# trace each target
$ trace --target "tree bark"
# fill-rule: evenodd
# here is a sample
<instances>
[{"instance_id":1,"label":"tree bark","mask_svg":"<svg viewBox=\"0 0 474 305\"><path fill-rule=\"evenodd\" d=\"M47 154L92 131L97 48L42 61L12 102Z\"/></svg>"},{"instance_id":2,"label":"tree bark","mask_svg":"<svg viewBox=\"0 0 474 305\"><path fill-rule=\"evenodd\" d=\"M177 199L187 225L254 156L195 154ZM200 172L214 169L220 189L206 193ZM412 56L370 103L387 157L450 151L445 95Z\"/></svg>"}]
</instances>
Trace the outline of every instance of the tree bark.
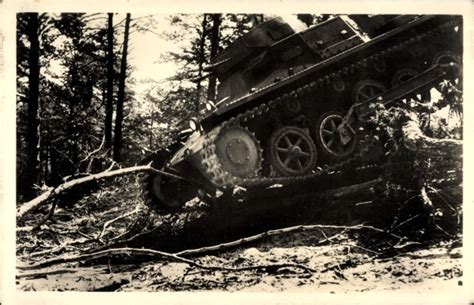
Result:
<instances>
[{"instance_id":1,"label":"tree bark","mask_svg":"<svg viewBox=\"0 0 474 305\"><path fill-rule=\"evenodd\" d=\"M204 14L203 17L201 31L201 36L199 42L199 51L198 74L196 99L195 103L196 113L198 113L200 109L200 102L202 86L201 82L202 82L203 69L203 65L205 60L205 43L207 28L207 14Z\"/></svg>"},{"instance_id":2,"label":"tree bark","mask_svg":"<svg viewBox=\"0 0 474 305\"><path fill-rule=\"evenodd\" d=\"M38 13L30 13L28 20L27 35L30 43L29 56L28 55L29 75L29 86L26 137L26 152L27 154L26 167L23 173L23 179L21 179L21 191L23 196L27 199L34 197L33 185L37 182L39 172L38 168L39 164L38 154L39 134L39 129L40 123L38 114L39 102L39 75L40 71L39 62L39 39L38 35L39 27L39 22Z\"/></svg>"},{"instance_id":3,"label":"tree bark","mask_svg":"<svg viewBox=\"0 0 474 305\"><path fill-rule=\"evenodd\" d=\"M430 157L442 157L454 160L460 160L462 157L462 148L463 150L462 140L450 139L437 139L426 136L419 127L419 121L413 113L403 125L402 128L404 143L405 148L416 154L423 155Z\"/></svg>"},{"instance_id":4,"label":"tree bark","mask_svg":"<svg viewBox=\"0 0 474 305\"><path fill-rule=\"evenodd\" d=\"M211 16L212 22L212 26L210 40L211 45L210 56L211 59L215 57L219 51L220 31L221 18L221 14L212 14ZM209 79L209 82L207 95L207 99L211 101L215 101L216 93L216 77L212 74Z\"/></svg>"},{"instance_id":5,"label":"tree bark","mask_svg":"<svg viewBox=\"0 0 474 305\"><path fill-rule=\"evenodd\" d=\"M112 127L113 105L113 92L114 66L113 37L114 34L113 29L113 13L108 13L107 45L107 81L106 96L105 119L104 135L105 139L105 148L110 154L112 146Z\"/></svg>"},{"instance_id":6,"label":"tree bark","mask_svg":"<svg viewBox=\"0 0 474 305\"><path fill-rule=\"evenodd\" d=\"M126 17L123 49L121 61L121 65L119 83L117 102L116 116L115 125L114 140L113 159L117 162L121 162L121 151L123 143L122 134L123 112L124 103L125 95L125 83L126 77L127 59L128 47L129 33L131 14L127 13Z\"/></svg>"}]
</instances>

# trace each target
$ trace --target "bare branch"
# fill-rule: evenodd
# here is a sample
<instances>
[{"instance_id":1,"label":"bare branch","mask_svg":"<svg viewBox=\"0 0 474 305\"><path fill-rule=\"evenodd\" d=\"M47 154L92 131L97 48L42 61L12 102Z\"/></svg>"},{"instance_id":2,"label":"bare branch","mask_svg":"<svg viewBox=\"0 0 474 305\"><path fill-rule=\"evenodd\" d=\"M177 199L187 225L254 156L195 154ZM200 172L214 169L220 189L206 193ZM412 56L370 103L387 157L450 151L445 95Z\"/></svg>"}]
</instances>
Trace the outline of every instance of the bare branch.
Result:
<instances>
[{"instance_id":1,"label":"bare branch","mask_svg":"<svg viewBox=\"0 0 474 305\"><path fill-rule=\"evenodd\" d=\"M191 249L178 252L176 255L183 256L187 256L206 253L217 251L219 251L251 242L272 236L280 235L285 234L292 232L310 230L332 229L353 230L363 230L365 229L387 234L395 238L399 239L403 239L402 237L397 235L375 227L371 226L366 226L361 224L359 225L350 226L330 225L303 225L288 227L280 229L275 230L271 230L258 234L248 237L242 238L238 240L211 246L194 249ZM339 236L342 232L335 235L336 236L326 237L321 242L330 241Z\"/></svg>"},{"instance_id":2,"label":"bare branch","mask_svg":"<svg viewBox=\"0 0 474 305\"><path fill-rule=\"evenodd\" d=\"M135 214L139 212L138 205L134 210L125 214L119 216L104 223L103 227L96 239L100 240L106 231L109 226L113 223L119 220Z\"/></svg>"},{"instance_id":3,"label":"bare branch","mask_svg":"<svg viewBox=\"0 0 474 305\"><path fill-rule=\"evenodd\" d=\"M21 273L17 275L16 276L17 279L27 278L34 279L34 278L47 277L48 275L52 275L68 273L75 273L78 271L71 268L67 268L65 269L61 269L46 271L36 271L28 273Z\"/></svg>"},{"instance_id":4,"label":"bare branch","mask_svg":"<svg viewBox=\"0 0 474 305\"><path fill-rule=\"evenodd\" d=\"M205 265L195 261L181 257L175 254L150 249L136 248L120 248L116 249L112 249L86 254L52 259L30 265L17 266L18 269L23 270L35 270L59 264L72 262L93 260L104 257L109 257L112 255L125 255L148 256L157 259L162 259L164 258L173 261L185 263L198 268L210 270L216 270L231 271L235 272L253 270L264 270L269 271L287 267L296 268L304 270L305 272L312 273L317 271L313 269L301 264L288 263L272 264L266 264L233 268L232 267L209 265Z\"/></svg>"}]
</instances>

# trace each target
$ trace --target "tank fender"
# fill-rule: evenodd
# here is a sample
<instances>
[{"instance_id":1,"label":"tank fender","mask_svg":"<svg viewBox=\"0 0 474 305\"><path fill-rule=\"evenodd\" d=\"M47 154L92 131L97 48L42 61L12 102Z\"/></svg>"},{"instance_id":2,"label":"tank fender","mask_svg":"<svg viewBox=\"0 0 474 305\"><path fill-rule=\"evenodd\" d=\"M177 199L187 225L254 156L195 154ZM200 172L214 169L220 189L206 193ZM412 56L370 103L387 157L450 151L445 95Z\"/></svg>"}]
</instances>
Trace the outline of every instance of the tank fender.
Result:
<instances>
[{"instance_id":1,"label":"tank fender","mask_svg":"<svg viewBox=\"0 0 474 305\"><path fill-rule=\"evenodd\" d=\"M197 131L192 134L191 134L186 142L173 156L169 162L169 165L172 166L177 164L188 158L190 156L195 154L200 151L203 147L204 141L204 134L202 134L198 131Z\"/></svg>"}]
</instances>

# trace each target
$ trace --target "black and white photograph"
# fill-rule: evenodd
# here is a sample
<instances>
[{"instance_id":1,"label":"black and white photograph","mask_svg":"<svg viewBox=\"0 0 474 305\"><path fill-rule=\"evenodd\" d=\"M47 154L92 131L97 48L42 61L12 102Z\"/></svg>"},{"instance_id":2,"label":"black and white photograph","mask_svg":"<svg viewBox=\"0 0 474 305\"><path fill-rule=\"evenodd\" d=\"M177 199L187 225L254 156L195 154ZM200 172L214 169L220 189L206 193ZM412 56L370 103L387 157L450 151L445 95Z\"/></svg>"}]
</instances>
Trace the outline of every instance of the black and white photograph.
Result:
<instances>
[{"instance_id":1,"label":"black and white photograph","mask_svg":"<svg viewBox=\"0 0 474 305\"><path fill-rule=\"evenodd\" d=\"M464 65L468 19L463 13L382 13L320 10L243 12L224 10L169 12L156 10L125 11L111 7L107 10L21 10L14 13L15 84L14 101L5 100L15 109L14 162L15 172L1 179L14 180L15 215L10 215L14 233L14 294L38 292L96 292L209 293L242 293L303 294L354 295L398 293L411 295L422 304L424 296L443 295L447 304L466 304L465 255L463 158L464 118Z\"/></svg>"}]
</instances>

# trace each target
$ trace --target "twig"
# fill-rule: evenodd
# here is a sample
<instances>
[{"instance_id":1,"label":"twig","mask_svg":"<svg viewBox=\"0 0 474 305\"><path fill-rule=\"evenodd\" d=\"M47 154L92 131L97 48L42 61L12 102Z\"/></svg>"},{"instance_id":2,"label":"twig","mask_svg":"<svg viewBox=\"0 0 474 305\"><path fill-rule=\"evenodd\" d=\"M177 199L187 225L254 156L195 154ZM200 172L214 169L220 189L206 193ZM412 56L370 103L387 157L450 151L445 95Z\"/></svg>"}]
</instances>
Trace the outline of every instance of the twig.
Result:
<instances>
[{"instance_id":1,"label":"twig","mask_svg":"<svg viewBox=\"0 0 474 305\"><path fill-rule=\"evenodd\" d=\"M438 229L447 236L451 238L455 237L454 236L450 234L439 225L437 224L435 224L436 228Z\"/></svg>"},{"instance_id":2,"label":"twig","mask_svg":"<svg viewBox=\"0 0 474 305\"><path fill-rule=\"evenodd\" d=\"M22 258L27 257L31 257L40 256L46 254L53 254L59 252L64 249L67 248L71 248L78 249L78 247L73 246L73 243L69 244L63 245L60 245L51 249L49 249L22 255L18 257ZM86 241L89 242L89 240Z\"/></svg>"},{"instance_id":3,"label":"twig","mask_svg":"<svg viewBox=\"0 0 474 305\"><path fill-rule=\"evenodd\" d=\"M105 134L102 138L102 140L100 146L96 149L89 153L86 157L79 161L79 163L82 163L86 161L92 156L98 152L102 149L105 142Z\"/></svg>"},{"instance_id":4,"label":"twig","mask_svg":"<svg viewBox=\"0 0 474 305\"><path fill-rule=\"evenodd\" d=\"M327 237L319 241L318 241L317 245L320 245L324 243L329 241L329 242L338 237L347 232L347 229L345 229L340 232L336 234L331 236L332 237Z\"/></svg>"},{"instance_id":5,"label":"twig","mask_svg":"<svg viewBox=\"0 0 474 305\"><path fill-rule=\"evenodd\" d=\"M27 232L34 231L32 230L36 227L32 226L25 226L21 227L17 227L16 230L17 233L23 232Z\"/></svg>"},{"instance_id":6,"label":"twig","mask_svg":"<svg viewBox=\"0 0 474 305\"><path fill-rule=\"evenodd\" d=\"M106 230L109 225L119 220L127 217L131 215L135 214L139 211L138 206L134 209L134 210L125 214L119 216L104 223L103 227L101 231L97 237L98 241L102 237Z\"/></svg>"},{"instance_id":7,"label":"twig","mask_svg":"<svg viewBox=\"0 0 474 305\"><path fill-rule=\"evenodd\" d=\"M315 270L304 265L291 263L272 264L268 264L240 267L232 267L209 265L204 265L195 261L181 257L175 254L160 251L156 250L135 248L118 248L116 249L112 249L86 254L60 258L56 258L30 265L17 266L18 269L23 270L35 270L59 264L71 262L84 261L92 260L113 255L138 255L149 256L153 258L164 258L179 262L186 263L192 266L203 269L229 271L235 272L253 270L277 270L285 267L289 267L301 269L309 273L314 273Z\"/></svg>"},{"instance_id":8,"label":"twig","mask_svg":"<svg viewBox=\"0 0 474 305\"><path fill-rule=\"evenodd\" d=\"M92 241L97 241L101 242L101 241L97 239L92 236L88 235L84 233L79 230L77 230L77 233L82 236Z\"/></svg>"},{"instance_id":9,"label":"twig","mask_svg":"<svg viewBox=\"0 0 474 305\"><path fill-rule=\"evenodd\" d=\"M54 200L48 213L46 217L40 222L34 226L33 226L31 230L34 231L35 231L41 227L41 225L45 224L47 220L49 220L52 216L54 213L55 209L57 205L57 201L55 200Z\"/></svg>"},{"instance_id":10,"label":"twig","mask_svg":"<svg viewBox=\"0 0 474 305\"><path fill-rule=\"evenodd\" d=\"M415 215L405 220L399 224L392 228L391 229L390 231L394 231L396 229L417 218L421 215L420 214L416 214L418 215Z\"/></svg>"},{"instance_id":11,"label":"twig","mask_svg":"<svg viewBox=\"0 0 474 305\"><path fill-rule=\"evenodd\" d=\"M68 273L76 273L77 271L78 270L70 269L56 269L58 270L46 271L38 271L27 273L20 274L16 275L17 280L18 279L27 278L32 278L45 277L48 275L52 275Z\"/></svg>"},{"instance_id":12,"label":"twig","mask_svg":"<svg viewBox=\"0 0 474 305\"><path fill-rule=\"evenodd\" d=\"M109 249L115 247L123 245L125 245L128 243L132 242L141 237L154 232L159 229L160 229L160 225L146 231L138 233L125 240L121 240L98 247L92 248L85 251L87 253L92 253L92 251L101 251Z\"/></svg>"},{"instance_id":13,"label":"twig","mask_svg":"<svg viewBox=\"0 0 474 305\"><path fill-rule=\"evenodd\" d=\"M105 172L109 172L113 169L116 164L117 166L117 162L114 160L112 160L111 165L110 164L109 168L106 169Z\"/></svg>"},{"instance_id":14,"label":"twig","mask_svg":"<svg viewBox=\"0 0 474 305\"><path fill-rule=\"evenodd\" d=\"M346 279L340 266L338 262L336 260L335 262L337 269L338 272L335 274L344 279ZM327 235L325 234L324 230L320 229L319 230L323 236L327 239L328 239ZM335 255L335 252L333 248L331 246L331 250ZM330 240L330 242L332 246L332 242Z\"/></svg>"},{"instance_id":15,"label":"twig","mask_svg":"<svg viewBox=\"0 0 474 305\"><path fill-rule=\"evenodd\" d=\"M339 245L343 245L345 246L357 248L362 250L376 255L380 255L381 253L377 251L372 250L358 245L352 244L347 244L343 243Z\"/></svg>"},{"instance_id":16,"label":"twig","mask_svg":"<svg viewBox=\"0 0 474 305\"><path fill-rule=\"evenodd\" d=\"M432 186L428 186L428 188L432 190L442 201L443 202L451 209L451 211L455 212L456 211L452 206L444 197L444 196L441 195L440 191L433 187Z\"/></svg>"}]
</instances>

